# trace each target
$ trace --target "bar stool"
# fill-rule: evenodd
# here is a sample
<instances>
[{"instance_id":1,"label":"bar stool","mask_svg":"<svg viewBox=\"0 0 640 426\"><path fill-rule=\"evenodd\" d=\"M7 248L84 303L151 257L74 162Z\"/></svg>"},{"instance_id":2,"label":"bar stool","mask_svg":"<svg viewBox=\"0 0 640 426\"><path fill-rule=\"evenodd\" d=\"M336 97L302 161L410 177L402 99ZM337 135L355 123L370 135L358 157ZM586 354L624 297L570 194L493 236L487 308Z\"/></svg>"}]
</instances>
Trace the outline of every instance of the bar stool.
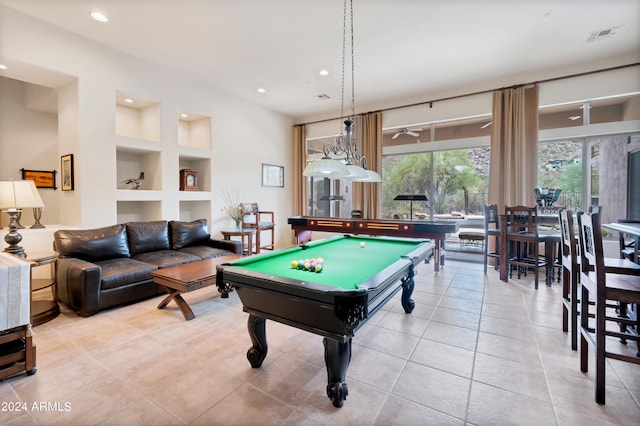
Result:
<instances>
[{"instance_id":1,"label":"bar stool","mask_svg":"<svg viewBox=\"0 0 640 426\"><path fill-rule=\"evenodd\" d=\"M485 240L483 249L484 253L484 272L487 273L488 258L495 258L494 269L498 270L500 255L500 246L499 248L500 234L499 223L498 208L496 204L484 205L484 226ZM489 244L493 244L491 249Z\"/></svg>"},{"instance_id":2,"label":"bar stool","mask_svg":"<svg viewBox=\"0 0 640 426\"><path fill-rule=\"evenodd\" d=\"M596 374L595 397L596 403L605 404L605 374L606 370L605 361L607 357L640 365L640 357L608 350L607 343L613 343L606 336L612 336L627 340L633 340L640 346L640 338L638 334L628 332L627 326L632 326L636 323L630 319L613 316L608 309L607 301L629 304L633 303L640 304L640 276L609 273L605 272L600 214L596 213L578 213L581 261L579 284L580 292L580 367L583 372L588 371L588 342L595 344L596 360ZM595 330L589 327L589 296L595 301ZM618 331L606 328L607 321L625 325ZM595 338L591 332L595 331Z\"/></svg>"}]
</instances>

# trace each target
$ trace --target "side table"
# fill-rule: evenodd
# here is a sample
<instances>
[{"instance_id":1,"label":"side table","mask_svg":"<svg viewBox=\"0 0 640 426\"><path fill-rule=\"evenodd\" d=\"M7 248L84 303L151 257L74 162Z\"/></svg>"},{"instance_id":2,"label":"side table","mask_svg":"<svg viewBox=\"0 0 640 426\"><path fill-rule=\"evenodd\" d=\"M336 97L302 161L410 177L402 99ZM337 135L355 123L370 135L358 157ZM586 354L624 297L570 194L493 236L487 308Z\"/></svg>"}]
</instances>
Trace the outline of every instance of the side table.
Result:
<instances>
[{"instance_id":1,"label":"side table","mask_svg":"<svg viewBox=\"0 0 640 426\"><path fill-rule=\"evenodd\" d=\"M237 229L226 230L222 230L221 232L225 240L231 240L231 237L235 236L239 236L242 244L242 253L247 255L251 254L252 249L253 245L253 236L256 232L256 228L235 228ZM244 240L246 236L247 241L247 245L245 247Z\"/></svg>"},{"instance_id":2,"label":"side table","mask_svg":"<svg viewBox=\"0 0 640 426\"><path fill-rule=\"evenodd\" d=\"M52 269L51 278L33 278L32 272L31 287L31 323L33 327L49 321L57 317L60 313L57 294L57 285L55 277L55 263L59 256L58 252L52 251L29 251L25 260L31 263L31 268L33 268L50 265ZM43 295L41 290L50 289L52 293L51 297L41 298ZM37 293L38 297L34 299L34 293Z\"/></svg>"}]
</instances>

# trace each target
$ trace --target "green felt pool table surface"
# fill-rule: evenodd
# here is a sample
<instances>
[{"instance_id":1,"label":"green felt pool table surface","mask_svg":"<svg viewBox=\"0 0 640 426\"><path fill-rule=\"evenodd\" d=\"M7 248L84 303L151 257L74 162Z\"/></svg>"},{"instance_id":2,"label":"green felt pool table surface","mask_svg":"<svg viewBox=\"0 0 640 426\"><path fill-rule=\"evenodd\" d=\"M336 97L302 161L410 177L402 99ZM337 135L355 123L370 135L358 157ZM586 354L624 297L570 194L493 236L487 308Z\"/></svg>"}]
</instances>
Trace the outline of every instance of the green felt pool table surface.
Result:
<instances>
[{"instance_id":1,"label":"green felt pool table surface","mask_svg":"<svg viewBox=\"0 0 640 426\"><path fill-rule=\"evenodd\" d=\"M250 257L233 262L232 266L238 267L260 273L291 279L337 287L347 290L354 290L378 273L409 254L426 240L413 239L358 236L349 235L331 238L310 243L304 246L294 247L258 257ZM324 258L323 270L319 273L292 268L291 262L314 258ZM361 247L362 242L365 246Z\"/></svg>"}]
</instances>

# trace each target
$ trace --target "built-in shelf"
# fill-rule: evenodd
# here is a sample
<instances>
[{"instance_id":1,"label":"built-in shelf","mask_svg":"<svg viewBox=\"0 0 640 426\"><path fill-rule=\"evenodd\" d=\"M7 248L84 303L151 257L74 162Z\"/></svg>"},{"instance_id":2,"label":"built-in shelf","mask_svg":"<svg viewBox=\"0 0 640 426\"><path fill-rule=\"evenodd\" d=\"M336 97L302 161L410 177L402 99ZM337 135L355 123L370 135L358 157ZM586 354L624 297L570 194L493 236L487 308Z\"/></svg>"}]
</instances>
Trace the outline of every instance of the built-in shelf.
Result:
<instances>
[{"instance_id":1,"label":"built-in shelf","mask_svg":"<svg viewBox=\"0 0 640 426\"><path fill-rule=\"evenodd\" d=\"M116 153L115 195L117 223L171 219L163 216L179 211L180 220L189 221L202 218L211 218L212 169L212 121L210 116L177 109L173 129L170 122L163 126L163 119L167 118L166 112L171 105L139 97L127 91L115 91L115 129L114 142ZM197 172L197 191L180 191L180 172L183 168ZM138 190L124 181L140 179L140 173L145 173Z\"/></svg>"},{"instance_id":2,"label":"built-in shelf","mask_svg":"<svg viewBox=\"0 0 640 426\"><path fill-rule=\"evenodd\" d=\"M181 146L195 148L200 150L209 151L211 150L211 118L206 116L185 112L180 112L178 116L178 144Z\"/></svg>"},{"instance_id":3,"label":"built-in shelf","mask_svg":"<svg viewBox=\"0 0 640 426\"><path fill-rule=\"evenodd\" d=\"M211 218L211 201L207 200L189 201L184 200L179 202L180 210L180 220L185 221L190 221L203 218Z\"/></svg>"},{"instance_id":4,"label":"built-in shelf","mask_svg":"<svg viewBox=\"0 0 640 426\"><path fill-rule=\"evenodd\" d=\"M134 190L125 189L121 190L116 190L116 197L118 201L161 201L163 197L162 191L142 190Z\"/></svg>"},{"instance_id":5,"label":"built-in shelf","mask_svg":"<svg viewBox=\"0 0 640 426\"><path fill-rule=\"evenodd\" d=\"M211 191L211 160L209 157L205 158L196 158L180 154L179 159L179 170L188 169L195 170L197 173L197 186L200 191ZM176 184L179 188L179 171L176 174Z\"/></svg>"},{"instance_id":6,"label":"built-in shelf","mask_svg":"<svg viewBox=\"0 0 640 426\"><path fill-rule=\"evenodd\" d=\"M140 174L144 173L143 179L140 180L140 190L147 190L158 191L162 189L162 181L161 152L157 151L149 151L141 150L137 148L118 146L116 149L116 168L116 188L120 190L131 190L134 185L125 183L127 180L140 178Z\"/></svg>"},{"instance_id":7,"label":"built-in shelf","mask_svg":"<svg viewBox=\"0 0 640 426\"><path fill-rule=\"evenodd\" d=\"M162 135L161 114L161 105L159 102L140 98L120 91L116 91L115 124L115 135L160 142Z\"/></svg>"},{"instance_id":8,"label":"built-in shelf","mask_svg":"<svg viewBox=\"0 0 640 426\"><path fill-rule=\"evenodd\" d=\"M162 203L159 201L117 201L117 222L122 223L138 221L144 221L163 220L162 209ZM140 192L138 191L130 191L133 192Z\"/></svg>"}]
</instances>

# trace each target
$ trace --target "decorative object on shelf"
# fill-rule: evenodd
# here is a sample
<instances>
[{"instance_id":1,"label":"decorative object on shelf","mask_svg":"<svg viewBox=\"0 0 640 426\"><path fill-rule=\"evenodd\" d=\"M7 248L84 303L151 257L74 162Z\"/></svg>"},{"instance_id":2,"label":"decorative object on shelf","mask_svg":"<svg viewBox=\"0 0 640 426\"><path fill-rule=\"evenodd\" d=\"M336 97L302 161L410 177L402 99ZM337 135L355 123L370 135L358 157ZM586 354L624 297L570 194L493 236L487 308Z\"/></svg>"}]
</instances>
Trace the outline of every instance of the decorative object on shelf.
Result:
<instances>
[{"instance_id":1,"label":"decorative object on shelf","mask_svg":"<svg viewBox=\"0 0 640 426\"><path fill-rule=\"evenodd\" d=\"M190 169L180 169L180 191L198 191L197 180L197 171Z\"/></svg>"},{"instance_id":2,"label":"decorative object on shelf","mask_svg":"<svg viewBox=\"0 0 640 426\"><path fill-rule=\"evenodd\" d=\"M222 196L224 204L221 210L231 218L235 223L236 229L240 228L244 215L243 209L240 200L239 190L235 188L230 190L222 190Z\"/></svg>"},{"instance_id":3,"label":"decorative object on shelf","mask_svg":"<svg viewBox=\"0 0 640 426\"><path fill-rule=\"evenodd\" d=\"M304 169L303 176L324 177L335 179L344 179L361 182L381 182L382 180L379 174L374 171L367 169L367 161L364 155L359 154L357 141L352 138L352 133L355 114L355 84L354 57L353 0L349 0L350 8L350 27L351 69L351 116L344 121L346 134L343 136L342 128L334 146L326 142L323 147L324 158L312 162ZM344 117L345 67L345 57L347 37L347 0L344 0L343 23L342 64L342 78L341 117ZM345 163L331 158L330 153L336 156L346 155ZM353 164L354 162L361 163L362 167Z\"/></svg>"},{"instance_id":4,"label":"decorative object on shelf","mask_svg":"<svg viewBox=\"0 0 640 426\"><path fill-rule=\"evenodd\" d=\"M22 172L22 180L33 180L36 188L44 188L57 189L56 184L56 179L55 179L57 171L55 170L50 171L40 170L28 170L23 168L19 170Z\"/></svg>"},{"instance_id":5,"label":"decorative object on shelf","mask_svg":"<svg viewBox=\"0 0 640 426\"><path fill-rule=\"evenodd\" d=\"M141 172L138 178L134 178L128 179L121 183L131 185L131 190L139 190L144 179L144 172Z\"/></svg>"},{"instance_id":6,"label":"decorative object on shelf","mask_svg":"<svg viewBox=\"0 0 640 426\"><path fill-rule=\"evenodd\" d=\"M0 181L0 208L10 216L9 233L5 236L5 240L9 246L4 249L5 252L25 258L26 254L21 246L18 245L22 239L22 235L17 232L17 217L22 208L33 208L44 207L44 204L40 196L33 180L19 180L15 181Z\"/></svg>"},{"instance_id":7,"label":"decorative object on shelf","mask_svg":"<svg viewBox=\"0 0 640 426\"><path fill-rule=\"evenodd\" d=\"M284 167L275 165L267 164L262 163L262 186L279 187L284 187Z\"/></svg>"},{"instance_id":8,"label":"decorative object on shelf","mask_svg":"<svg viewBox=\"0 0 640 426\"><path fill-rule=\"evenodd\" d=\"M536 201L537 205L542 206L552 206L558 199L562 190L557 188L537 187L533 190Z\"/></svg>"},{"instance_id":9,"label":"decorative object on shelf","mask_svg":"<svg viewBox=\"0 0 640 426\"><path fill-rule=\"evenodd\" d=\"M412 221L413 217L413 201L428 201L428 198L423 194L418 194L414 195L398 195L393 199L395 200L410 201L410 218Z\"/></svg>"},{"instance_id":10,"label":"decorative object on shelf","mask_svg":"<svg viewBox=\"0 0 640 426\"><path fill-rule=\"evenodd\" d=\"M61 156L61 171L62 181L61 186L62 191L67 191L74 190L74 167L73 154L69 154Z\"/></svg>"},{"instance_id":11,"label":"decorative object on shelf","mask_svg":"<svg viewBox=\"0 0 640 426\"><path fill-rule=\"evenodd\" d=\"M33 211L34 218L35 222L30 228L31 229L41 229L46 227L40 223L40 222L44 208L42 207L37 207L32 209Z\"/></svg>"}]
</instances>

